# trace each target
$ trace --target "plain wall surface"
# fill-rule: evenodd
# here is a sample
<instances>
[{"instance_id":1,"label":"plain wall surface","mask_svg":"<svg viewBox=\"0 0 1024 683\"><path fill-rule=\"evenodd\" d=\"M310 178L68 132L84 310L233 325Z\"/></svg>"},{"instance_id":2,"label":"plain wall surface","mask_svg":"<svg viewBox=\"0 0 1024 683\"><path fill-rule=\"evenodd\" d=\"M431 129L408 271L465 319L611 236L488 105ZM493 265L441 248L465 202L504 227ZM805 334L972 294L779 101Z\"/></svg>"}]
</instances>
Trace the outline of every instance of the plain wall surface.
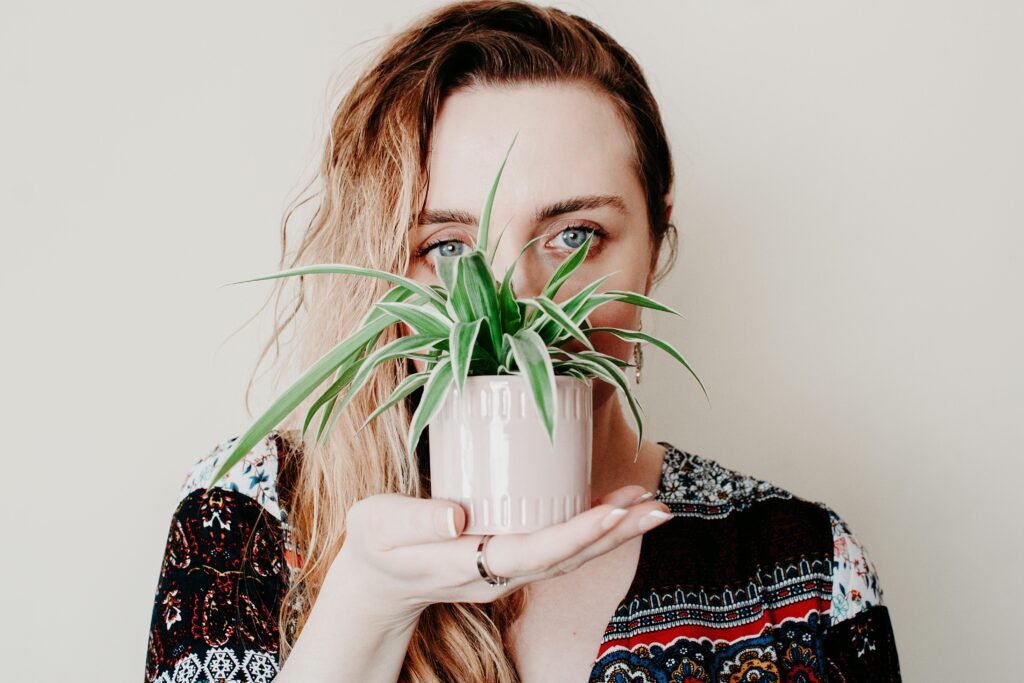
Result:
<instances>
[{"instance_id":1,"label":"plain wall surface","mask_svg":"<svg viewBox=\"0 0 1024 683\"><path fill-rule=\"evenodd\" d=\"M1006 680L1015 643L1024 550L1021 493L1024 400L1022 235L1024 10L1018 2L621 2L590 0L556 5L595 20L632 51L647 72L673 144L677 174L674 219L681 236L677 267L652 296L682 312L684 320L645 311L643 328L676 344L708 387L711 406L686 370L649 347L638 395L649 415L647 434L833 506L866 545L879 573L906 681ZM5 456L2 510L7 530L0 573L4 680L141 681L153 596L178 487L191 463L250 424L241 396L269 327L266 317L231 336L263 302L271 283L222 284L276 271L280 214L315 166L337 78L420 12L439 3L405 2L5 3L0 12L0 196L2 223L0 398ZM254 414L272 395L264 389L253 396Z\"/></svg>"}]
</instances>

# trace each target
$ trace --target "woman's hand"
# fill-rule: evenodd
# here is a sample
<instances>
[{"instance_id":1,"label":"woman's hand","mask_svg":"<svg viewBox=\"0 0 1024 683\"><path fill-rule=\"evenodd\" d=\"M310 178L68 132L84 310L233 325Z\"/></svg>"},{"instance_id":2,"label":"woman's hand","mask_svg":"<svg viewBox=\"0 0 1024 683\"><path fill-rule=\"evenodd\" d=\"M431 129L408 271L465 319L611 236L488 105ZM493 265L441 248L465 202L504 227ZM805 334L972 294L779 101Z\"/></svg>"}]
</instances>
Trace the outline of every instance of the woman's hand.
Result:
<instances>
[{"instance_id":1,"label":"woman's hand","mask_svg":"<svg viewBox=\"0 0 1024 683\"><path fill-rule=\"evenodd\" d=\"M480 576L475 562L480 535L461 535L466 523L464 508L453 502L391 494L373 495L354 504L349 512L347 537L326 578L324 589L343 591L346 600L358 600L380 618L383 625L394 627L413 622L428 604L443 602L490 602L531 582L571 572L589 560L607 552L671 517L665 505L650 499L641 486L631 485L620 488L593 502L595 506L565 522L528 533L495 535L487 545L486 562L493 574L509 578L505 586L491 586Z\"/></svg>"}]
</instances>

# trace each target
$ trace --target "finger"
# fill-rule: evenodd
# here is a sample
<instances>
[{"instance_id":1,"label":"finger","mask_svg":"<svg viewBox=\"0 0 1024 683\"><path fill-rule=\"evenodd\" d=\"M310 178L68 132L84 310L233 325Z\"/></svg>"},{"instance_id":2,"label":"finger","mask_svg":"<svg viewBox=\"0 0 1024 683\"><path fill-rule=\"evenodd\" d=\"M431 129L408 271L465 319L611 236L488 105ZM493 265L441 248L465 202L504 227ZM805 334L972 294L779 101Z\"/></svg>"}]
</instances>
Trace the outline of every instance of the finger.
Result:
<instances>
[{"instance_id":1,"label":"finger","mask_svg":"<svg viewBox=\"0 0 1024 683\"><path fill-rule=\"evenodd\" d=\"M492 572L500 576L514 577L542 572L564 560L575 555L604 535L627 515L628 509L607 504L601 504L566 521L529 533L499 535L490 541L487 551L487 560Z\"/></svg>"},{"instance_id":2,"label":"finger","mask_svg":"<svg viewBox=\"0 0 1024 683\"><path fill-rule=\"evenodd\" d=\"M629 540L663 524L672 519L673 515L663 503L652 501L630 507L624 519L607 533L579 552L538 575L532 575L525 578L531 581L538 580L567 573L572 571L593 559L610 551Z\"/></svg>"},{"instance_id":3,"label":"finger","mask_svg":"<svg viewBox=\"0 0 1024 683\"><path fill-rule=\"evenodd\" d=\"M553 536L552 532L544 529L530 533L498 534L487 545L486 560L491 571L510 580L509 591L522 584L514 580L519 576L530 576L533 581L539 573L549 570L551 565L563 562L616 526L626 516L629 506L635 504L639 498L642 502L653 496L640 485L628 485L603 496L598 500L609 501L596 506L557 526L562 528L573 522L575 538L569 540ZM478 583L481 579L474 560L477 546L482 537L478 535L461 535L457 543L435 546L436 551L412 545L395 549L399 556L407 557L409 562L428 575L447 575L454 578L454 583L462 586ZM500 570L495 568L493 558L495 546L504 545L512 538L515 543L527 536L536 536L534 543L547 543L555 548L547 554L510 568L508 562L498 559ZM510 553L521 552L513 549Z\"/></svg>"},{"instance_id":4,"label":"finger","mask_svg":"<svg viewBox=\"0 0 1024 683\"><path fill-rule=\"evenodd\" d=\"M625 507L651 499L654 494L648 491L644 487L634 484L621 487L593 500L592 505L608 504L618 507Z\"/></svg>"},{"instance_id":5,"label":"finger","mask_svg":"<svg viewBox=\"0 0 1024 683\"><path fill-rule=\"evenodd\" d=\"M402 546L451 540L459 536L465 527L466 520L465 511L457 503L440 499L424 499L391 493L372 496L362 500L349 509L349 527L365 535L364 540L378 549L387 550Z\"/></svg>"}]
</instances>

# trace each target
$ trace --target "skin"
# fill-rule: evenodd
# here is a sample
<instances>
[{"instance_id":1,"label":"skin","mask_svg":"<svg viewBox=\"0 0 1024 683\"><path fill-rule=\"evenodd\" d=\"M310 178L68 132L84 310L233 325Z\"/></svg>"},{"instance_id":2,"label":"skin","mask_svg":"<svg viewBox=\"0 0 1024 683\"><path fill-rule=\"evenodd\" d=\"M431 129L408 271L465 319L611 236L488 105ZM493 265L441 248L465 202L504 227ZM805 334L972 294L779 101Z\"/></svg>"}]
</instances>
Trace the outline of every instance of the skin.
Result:
<instances>
[{"instance_id":1,"label":"skin","mask_svg":"<svg viewBox=\"0 0 1024 683\"><path fill-rule=\"evenodd\" d=\"M458 91L445 99L435 123L428 163L429 180L423 214L452 211L468 214L465 219L415 226L408 235L411 259L406 276L425 283L439 284L434 263L467 251L478 236L478 219L494 176L514 136L519 133L505 165L492 208L488 246L491 250L501 231L505 230L491 266L496 275L501 276L530 239L545 234L517 263L513 282L517 297L538 295L560 262L570 255L594 228L595 232L587 260L560 289L554 300L562 302L599 277L617 270L598 290L626 290L649 294L655 261L643 189L633 167L632 142L607 96L582 85L560 83ZM613 386L601 381L594 381L593 491L596 498L622 485L638 483L653 491L657 487L664 448L645 438L638 461L632 462L637 436ZM611 301L589 315L592 325L637 329L640 323L640 307ZM621 207L611 205L574 211L536 222L535 213L542 207L586 194L620 197ZM633 344L606 332L589 336L598 351L632 362ZM585 347L575 340L565 347L575 351ZM668 219L672 206L671 190L666 197ZM421 257L418 252L428 246L430 251ZM414 361L419 371L423 361Z\"/></svg>"}]
</instances>

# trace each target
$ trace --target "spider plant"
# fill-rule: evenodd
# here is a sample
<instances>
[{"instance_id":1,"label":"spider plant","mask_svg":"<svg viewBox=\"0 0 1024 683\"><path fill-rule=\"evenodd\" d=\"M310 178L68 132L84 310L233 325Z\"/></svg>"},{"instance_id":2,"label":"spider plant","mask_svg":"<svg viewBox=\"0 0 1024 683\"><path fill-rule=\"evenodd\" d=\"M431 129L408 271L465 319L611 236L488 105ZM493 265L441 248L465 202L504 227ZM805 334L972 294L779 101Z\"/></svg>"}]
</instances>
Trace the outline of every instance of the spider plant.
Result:
<instances>
[{"instance_id":1,"label":"spider plant","mask_svg":"<svg viewBox=\"0 0 1024 683\"><path fill-rule=\"evenodd\" d=\"M454 257L438 258L436 264L441 285L427 285L389 272L343 264L322 264L296 268L229 284L316 274L348 274L380 278L395 284L369 310L354 333L323 355L237 439L231 452L210 482L210 487L314 391L334 375L330 385L309 409L302 429L303 438L319 411L317 440L320 444L352 397L366 385L379 365L400 359L415 358L424 361L424 370L409 375L399 383L389 398L369 415L359 429L421 387L424 391L408 428L408 449L411 457L422 433L452 385L462 391L467 375L522 375L527 378L533 400L552 444L557 408L556 375L569 375L584 381L598 377L623 391L638 429L638 455L643 433L643 412L622 369L632 364L596 350L588 335L603 331L628 341L649 343L663 350L692 373L707 396L702 382L680 353L669 343L637 330L590 326L587 315L602 305L616 300L677 315L676 311L641 294L628 291L596 291L615 272L604 275L560 303L553 300L562 286L587 258L592 235L560 264L538 296L518 298L511 283L516 263L541 236L527 243L499 281L490 268L504 229L488 254L491 206L516 134L494 179L482 211L478 237L472 250ZM373 349L386 329L401 320L415 332ZM578 340L585 348L575 353L559 347L570 340Z\"/></svg>"}]
</instances>

